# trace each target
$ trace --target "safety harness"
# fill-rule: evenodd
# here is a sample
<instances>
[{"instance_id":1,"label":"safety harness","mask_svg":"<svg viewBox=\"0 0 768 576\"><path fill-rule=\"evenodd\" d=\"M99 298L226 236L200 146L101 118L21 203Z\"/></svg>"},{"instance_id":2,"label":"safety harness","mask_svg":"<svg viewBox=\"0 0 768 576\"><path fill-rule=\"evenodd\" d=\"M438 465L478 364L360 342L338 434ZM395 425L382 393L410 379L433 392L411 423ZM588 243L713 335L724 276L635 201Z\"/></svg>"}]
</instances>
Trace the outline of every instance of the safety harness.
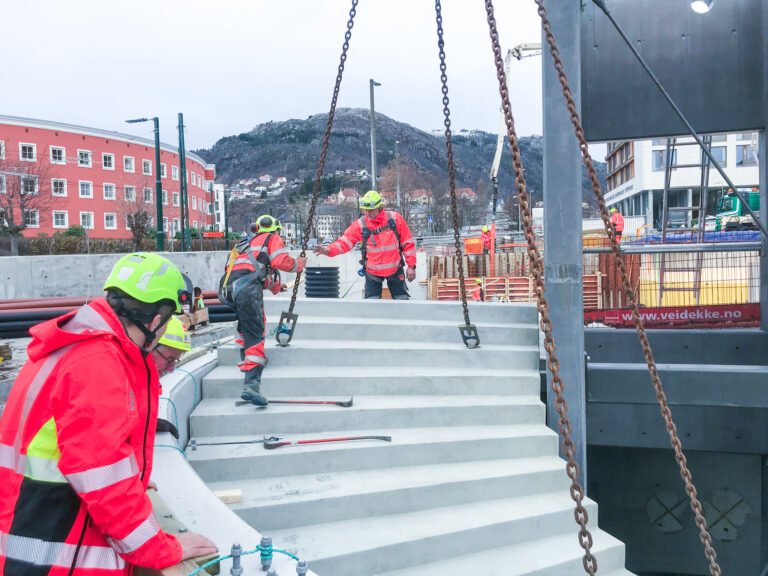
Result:
<instances>
[{"instance_id":1,"label":"safety harness","mask_svg":"<svg viewBox=\"0 0 768 576\"><path fill-rule=\"evenodd\" d=\"M403 267L405 263L401 242L400 235L397 229L396 223L392 212L386 211L388 219L387 224L372 230L368 228L365 222L365 217L360 217L362 239L360 264L362 265L363 276L366 272L367 256L367 247L368 239L373 235L372 243L374 247L377 245L375 236L389 229L393 231L397 241L400 258L400 266Z\"/></svg>"},{"instance_id":2,"label":"safety harness","mask_svg":"<svg viewBox=\"0 0 768 576\"><path fill-rule=\"evenodd\" d=\"M257 274L260 279L264 281L271 277L279 276L279 272L271 267L271 261L268 248L270 240L275 232L270 232L259 250L258 254L255 254L251 244L256 235L240 240L230 252L228 256L225 273L220 280L219 295L219 299L223 302L230 304L234 304L235 291L233 290L234 284L229 286L228 281L239 256L245 254L254 271L246 276Z\"/></svg>"}]
</instances>

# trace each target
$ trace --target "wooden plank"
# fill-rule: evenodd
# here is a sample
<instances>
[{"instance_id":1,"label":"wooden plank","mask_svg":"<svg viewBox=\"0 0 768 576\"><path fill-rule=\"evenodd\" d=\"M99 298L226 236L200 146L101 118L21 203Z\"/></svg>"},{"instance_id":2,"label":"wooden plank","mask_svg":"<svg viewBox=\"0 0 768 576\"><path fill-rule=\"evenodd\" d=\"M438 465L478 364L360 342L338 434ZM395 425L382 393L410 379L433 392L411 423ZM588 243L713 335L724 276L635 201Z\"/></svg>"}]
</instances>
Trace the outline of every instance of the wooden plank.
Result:
<instances>
[{"instance_id":1,"label":"wooden plank","mask_svg":"<svg viewBox=\"0 0 768 576\"><path fill-rule=\"evenodd\" d=\"M223 502L226 504L233 504L242 503L243 498L242 490L238 489L230 489L228 490L222 490L214 491L213 494Z\"/></svg>"}]
</instances>

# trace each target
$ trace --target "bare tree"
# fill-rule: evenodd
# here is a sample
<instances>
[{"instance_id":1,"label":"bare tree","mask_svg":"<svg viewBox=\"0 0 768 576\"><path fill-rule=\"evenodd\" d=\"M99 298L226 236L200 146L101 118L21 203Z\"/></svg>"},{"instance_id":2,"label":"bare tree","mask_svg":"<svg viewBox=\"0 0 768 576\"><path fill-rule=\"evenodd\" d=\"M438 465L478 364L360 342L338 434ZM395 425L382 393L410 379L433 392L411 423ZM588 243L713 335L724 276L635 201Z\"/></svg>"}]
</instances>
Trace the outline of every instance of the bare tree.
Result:
<instances>
[{"instance_id":1,"label":"bare tree","mask_svg":"<svg viewBox=\"0 0 768 576\"><path fill-rule=\"evenodd\" d=\"M399 211L407 223L411 216L414 206L417 201L414 193L418 190L431 188L431 178L428 172L423 169L412 159L406 156L399 156L399 166L392 160L382 171L377 183L380 194L392 199L391 208L396 209L397 174L399 169L400 187L400 196L401 202Z\"/></svg>"},{"instance_id":2,"label":"bare tree","mask_svg":"<svg viewBox=\"0 0 768 576\"><path fill-rule=\"evenodd\" d=\"M49 209L55 202L51 187L52 167L47 157L40 156L35 149L29 151L29 161L16 157L11 157L10 152L0 159L0 233L11 237L11 255L18 255L18 240L25 229L39 226L41 215L48 215Z\"/></svg>"},{"instance_id":3,"label":"bare tree","mask_svg":"<svg viewBox=\"0 0 768 576\"><path fill-rule=\"evenodd\" d=\"M123 221L131 233L131 240L135 250L140 250L142 241L146 237L150 236L155 228L154 215L156 210L154 182L148 178L139 177L124 185L122 190L115 191L118 209L116 226L120 226Z\"/></svg>"}]
</instances>

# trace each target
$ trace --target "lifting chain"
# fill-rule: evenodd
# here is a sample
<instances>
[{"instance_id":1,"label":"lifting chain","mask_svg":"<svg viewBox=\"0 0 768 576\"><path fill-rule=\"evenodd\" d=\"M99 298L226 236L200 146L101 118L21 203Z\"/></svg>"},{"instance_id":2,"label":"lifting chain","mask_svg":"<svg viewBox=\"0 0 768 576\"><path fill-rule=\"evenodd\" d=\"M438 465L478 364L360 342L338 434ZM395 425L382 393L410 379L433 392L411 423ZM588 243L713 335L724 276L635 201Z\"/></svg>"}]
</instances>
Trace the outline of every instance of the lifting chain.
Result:
<instances>
[{"instance_id":1,"label":"lifting chain","mask_svg":"<svg viewBox=\"0 0 768 576\"><path fill-rule=\"evenodd\" d=\"M455 247L459 276L459 292L463 310L464 324L459 327L465 345L470 349L479 347L480 341L476 326L470 323L466 294L466 289L464 277L463 256L460 239L455 183L454 159L451 136L452 137L448 92L442 21L441 0L435 0L436 19L442 88L442 97L449 176L452 215L453 219Z\"/></svg>"},{"instance_id":2,"label":"lifting chain","mask_svg":"<svg viewBox=\"0 0 768 576\"><path fill-rule=\"evenodd\" d=\"M344 40L329 113L318 165L314 187L312 201L310 207L307 224L302 240L301 258L306 257L307 246L312 227L322 177L339 93L355 16L358 0L353 0L349 13ZM295 328L298 315L293 313L296 302L301 276L301 270L296 274L289 308L287 312L283 312L278 323L279 329L275 335L278 345L286 347L292 338Z\"/></svg>"},{"instance_id":3,"label":"lifting chain","mask_svg":"<svg viewBox=\"0 0 768 576\"><path fill-rule=\"evenodd\" d=\"M622 281L623 288L631 307L633 320L649 371L658 402L660 407L685 487L699 532L699 536L705 550L711 576L721 576L721 571L703 513L677 432L647 336L640 315L635 293L632 288L610 220L610 216L603 197L593 163L563 66L542 0L535 0L537 5L543 28L567 104L583 158L600 211Z\"/></svg>"},{"instance_id":4,"label":"lifting chain","mask_svg":"<svg viewBox=\"0 0 768 576\"><path fill-rule=\"evenodd\" d=\"M573 516L580 527L578 535L579 542L585 552L583 559L583 567L588 574L593 575L597 572L597 561L591 550L593 543L592 535L587 528L588 514L583 505L584 491L579 481L579 467L575 460L575 446L571 436L571 426L567 414L567 403L563 395L563 383L559 373L560 365L555 353L556 346L552 333L552 323L548 313L548 302L546 298L542 258L536 245L532 227L532 222L529 199L526 189L520 152L516 135L507 86L506 78L494 13L492 0L485 0L487 16L508 139L509 139L519 203L523 217L528 254L531 264L537 297L537 307L541 317L541 327L545 335L544 344L547 354L547 364L552 376L551 386L556 395L555 406L559 415L558 426L562 439L563 451L567 458L566 471L571 481L570 494L576 505Z\"/></svg>"}]
</instances>

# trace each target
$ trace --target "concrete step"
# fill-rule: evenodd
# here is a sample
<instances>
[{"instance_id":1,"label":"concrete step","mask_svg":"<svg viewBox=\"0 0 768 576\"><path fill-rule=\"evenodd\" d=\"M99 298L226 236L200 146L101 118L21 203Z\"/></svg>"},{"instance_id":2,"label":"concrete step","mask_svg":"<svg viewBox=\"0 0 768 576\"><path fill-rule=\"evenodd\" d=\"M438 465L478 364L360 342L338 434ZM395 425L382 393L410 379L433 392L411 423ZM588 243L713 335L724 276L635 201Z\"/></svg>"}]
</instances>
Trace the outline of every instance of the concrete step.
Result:
<instances>
[{"instance_id":1,"label":"concrete step","mask_svg":"<svg viewBox=\"0 0 768 576\"><path fill-rule=\"evenodd\" d=\"M484 370L480 372L475 368L416 367L391 366L384 370L379 367L322 366L284 366L269 364L263 373L262 380L263 389L267 395L286 397L318 395L322 396L399 395L464 395L469 394L492 395L537 395L540 385L540 376L537 370ZM243 373L235 366L218 366L203 379L203 397L208 398L239 397L242 388Z\"/></svg>"},{"instance_id":2,"label":"concrete step","mask_svg":"<svg viewBox=\"0 0 768 576\"><path fill-rule=\"evenodd\" d=\"M513 544L533 541L557 534L569 533L576 541L576 525L573 518L573 503L567 490L513 498L498 499L400 514L300 527L271 532L274 546L288 551L308 561L311 568L317 573L338 576L358 576L396 570L456 556ZM591 501L585 504L591 519L596 518L597 508ZM554 557L554 550L549 548L545 557ZM470 571L465 574L484 574L482 572Z\"/></svg>"},{"instance_id":3,"label":"concrete step","mask_svg":"<svg viewBox=\"0 0 768 576\"><path fill-rule=\"evenodd\" d=\"M448 302L440 301L416 301L316 299L299 298L293 312L299 315L299 324L303 317L316 316L359 319L370 318L384 318L404 320L417 323L419 319L434 321L451 321L458 325L464 323L461 303L457 301ZM497 303L468 303L471 323L515 323L536 324L538 320L538 312L534 303ZM268 318L279 318L283 311L287 311L289 303L286 299L264 298L265 311Z\"/></svg>"},{"instance_id":4,"label":"concrete step","mask_svg":"<svg viewBox=\"0 0 768 576\"><path fill-rule=\"evenodd\" d=\"M569 533L481 552L459 556L451 555L444 560L395 571L380 573L374 576L466 576L470 575L485 576L581 576L585 574L582 561L584 551L578 542L575 522L574 529ZM591 550L597 561L598 573L607 576L632 576L630 572L624 569L624 547L622 543L606 533L596 528L596 524L589 527L594 539Z\"/></svg>"},{"instance_id":5,"label":"concrete step","mask_svg":"<svg viewBox=\"0 0 768 576\"><path fill-rule=\"evenodd\" d=\"M239 437L233 436L196 438L200 446L195 450L187 449L186 454L189 462L205 482L226 482L243 480L317 474L333 474L346 471L357 471L387 468L400 469L404 467L513 458L528 458L557 453L558 438L554 432L539 424L503 426L453 426L442 428L414 428L393 430L389 428L339 431L330 429L319 433L287 435L286 439L295 440L360 435L392 435L392 443L373 440L283 447L273 450L265 450L261 443L217 445L203 445L212 442L259 441L261 436Z\"/></svg>"},{"instance_id":6,"label":"concrete step","mask_svg":"<svg viewBox=\"0 0 768 576\"><path fill-rule=\"evenodd\" d=\"M570 483L566 474L564 462L556 455L530 458L477 461L398 468L386 468L260 479L243 479L208 484L212 490L241 489L244 502L230 506L241 518L265 532L309 524L324 523L415 511L480 501L567 490Z\"/></svg>"},{"instance_id":7,"label":"concrete step","mask_svg":"<svg viewBox=\"0 0 768 576\"><path fill-rule=\"evenodd\" d=\"M476 349L468 349L460 340L452 344L429 342L369 342L358 340L302 340L292 341L289 347L279 347L273 340L267 339L265 351L271 366L378 366L382 367L399 366L440 367L507 369L536 369L539 361L539 345L496 345L486 344ZM230 344L218 348L219 365L236 365L240 360L240 347Z\"/></svg>"},{"instance_id":8,"label":"concrete step","mask_svg":"<svg viewBox=\"0 0 768 576\"><path fill-rule=\"evenodd\" d=\"M353 333L356 339L382 341L425 341L453 343L461 340L458 326L463 323L461 318L447 321L416 319L371 318L364 316L359 318L341 317L301 316L297 324L293 339L297 340L308 339L312 340L328 338L330 332L339 335ZM481 323L477 325L481 343L534 344L538 342L538 326L532 323ZM268 316L267 333L271 332L277 325L280 316Z\"/></svg>"},{"instance_id":9,"label":"concrete step","mask_svg":"<svg viewBox=\"0 0 768 576\"><path fill-rule=\"evenodd\" d=\"M422 427L442 427L454 425L458 422L466 426L537 423L543 421L545 408L537 396L358 396L353 406L346 408L324 405L271 405L265 408L259 408L249 405L235 407L233 398L218 398L204 399L191 415L190 424L192 436L241 435L274 435L303 433L327 430L363 430L371 428L385 428L392 430L409 427L416 423Z\"/></svg>"}]
</instances>

